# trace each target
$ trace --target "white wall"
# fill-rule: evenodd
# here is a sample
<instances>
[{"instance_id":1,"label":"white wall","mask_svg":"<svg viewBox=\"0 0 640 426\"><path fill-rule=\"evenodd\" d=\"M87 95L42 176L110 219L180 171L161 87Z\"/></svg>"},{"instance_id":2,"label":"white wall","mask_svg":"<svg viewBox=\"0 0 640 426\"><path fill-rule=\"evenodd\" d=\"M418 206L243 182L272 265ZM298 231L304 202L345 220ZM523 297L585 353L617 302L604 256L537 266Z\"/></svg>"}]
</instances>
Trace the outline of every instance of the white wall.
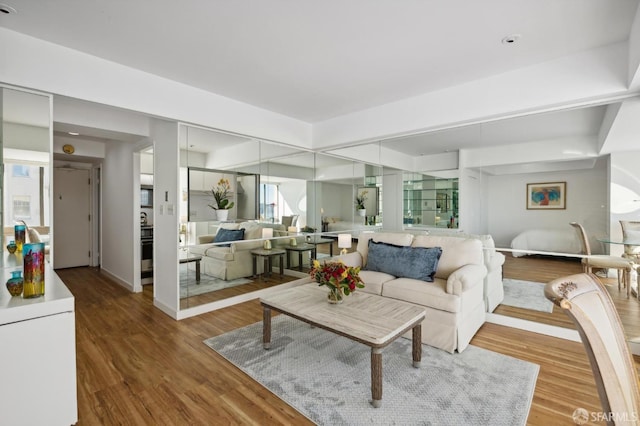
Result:
<instances>
[{"instance_id":1,"label":"white wall","mask_svg":"<svg viewBox=\"0 0 640 426\"><path fill-rule=\"evenodd\" d=\"M640 169L638 165L640 164L640 152L637 151L633 152L623 152L611 154L610 175L611 188L610 189L611 198L610 205L611 214L610 219L610 235L612 239L622 239L622 233L619 222L621 220L640 221ZM610 245L610 253L613 255L621 255L623 252L623 245Z\"/></svg>"},{"instance_id":2,"label":"white wall","mask_svg":"<svg viewBox=\"0 0 640 426\"><path fill-rule=\"evenodd\" d=\"M179 173L178 124L161 120L152 120L152 136L154 143L154 286L154 305L173 317L178 318L178 306L179 300L178 287L179 277L178 263L179 195Z\"/></svg>"},{"instance_id":3,"label":"white wall","mask_svg":"<svg viewBox=\"0 0 640 426\"><path fill-rule=\"evenodd\" d=\"M102 232L101 267L107 272L133 288L134 276L133 262L134 256L134 244L139 244L138 240L134 240L134 223L133 219L134 211L133 200L134 202L133 145L121 142L111 141L105 145L105 157L102 170Z\"/></svg>"},{"instance_id":4,"label":"white wall","mask_svg":"<svg viewBox=\"0 0 640 426\"><path fill-rule=\"evenodd\" d=\"M512 239L522 231L530 229L569 229L569 222L574 221L583 224L590 236L607 235L608 225L608 206L607 202L608 190L607 161L599 161L595 169L561 172L489 176L487 180L488 189L486 193L488 233L492 235L498 247L509 248ZM566 210L526 210L526 185L530 183L566 181ZM591 247L595 253L600 247Z\"/></svg>"},{"instance_id":5,"label":"white wall","mask_svg":"<svg viewBox=\"0 0 640 426\"><path fill-rule=\"evenodd\" d=\"M5 29L0 27L0 64L0 82L31 88L70 97L140 112L151 116L171 118L180 121L196 123L205 126L306 147L311 146L311 125L292 118L144 72L58 45Z\"/></svg>"},{"instance_id":6,"label":"white wall","mask_svg":"<svg viewBox=\"0 0 640 426\"><path fill-rule=\"evenodd\" d=\"M298 221L296 225L298 228L302 228L307 224L306 213L307 206L306 199L307 195L306 190L307 185L305 180L287 180L279 184L279 190L286 204L285 209L285 214L288 215L292 214L299 215Z\"/></svg>"},{"instance_id":7,"label":"white wall","mask_svg":"<svg viewBox=\"0 0 640 426\"><path fill-rule=\"evenodd\" d=\"M319 207L324 209L324 216L327 217L338 218L339 220L349 222L353 221L355 210L353 202L354 198L352 185L323 182L321 183L322 191L322 196L319 200Z\"/></svg>"}]
</instances>

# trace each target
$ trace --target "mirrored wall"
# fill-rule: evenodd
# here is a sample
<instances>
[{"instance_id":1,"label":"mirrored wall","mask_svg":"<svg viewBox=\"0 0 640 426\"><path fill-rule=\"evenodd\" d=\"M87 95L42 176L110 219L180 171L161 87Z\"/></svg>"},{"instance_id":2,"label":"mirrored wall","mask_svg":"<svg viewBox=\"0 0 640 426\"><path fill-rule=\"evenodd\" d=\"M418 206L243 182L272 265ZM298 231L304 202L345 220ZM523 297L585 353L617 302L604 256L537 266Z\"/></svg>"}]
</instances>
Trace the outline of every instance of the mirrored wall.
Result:
<instances>
[{"instance_id":1,"label":"mirrored wall","mask_svg":"<svg viewBox=\"0 0 640 426\"><path fill-rule=\"evenodd\" d=\"M338 253L337 234L350 232L355 238L359 232L381 229L382 223L382 168L333 155L320 154L274 143L192 126L183 125L180 144L180 223L179 227L180 297L181 310L249 293L307 276L311 258L326 258ZM364 212L357 208L356 197L364 199Z\"/></svg>"},{"instance_id":2,"label":"mirrored wall","mask_svg":"<svg viewBox=\"0 0 640 426\"><path fill-rule=\"evenodd\" d=\"M8 243L15 239L14 228L15 224L24 224L37 233L39 239L49 245L51 232L51 149L52 145L51 130L51 98L47 96L0 86L0 150L2 169L0 186L1 196L0 217L3 227L0 242L3 251L2 268L10 268L16 265L22 265L21 252L10 253L6 247ZM29 240L28 232L25 239Z\"/></svg>"},{"instance_id":3,"label":"mirrored wall","mask_svg":"<svg viewBox=\"0 0 640 426\"><path fill-rule=\"evenodd\" d=\"M566 315L547 301L543 294L543 285L553 279L582 272L581 260L584 249L576 231L569 222L577 222L583 225L587 233L592 253L620 256L623 250L620 220L640 220L640 170L634 164L640 162L640 151L599 154L610 150L605 139L613 135L612 118L620 107L620 103L603 104L505 119L383 141L380 149L393 149L400 156L405 156L410 167L405 170L402 227L406 232L468 235L491 235L495 249L489 244L484 247L487 255L505 256L502 272L505 295L491 310L496 315L534 323L573 329L573 325ZM607 284L631 340L640 336L640 322L637 318L639 303L635 297L636 278L634 276L632 298L627 298L625 289L618 290L616 270L596 270L597 275ZM370 150L379 148L376 144L368 146Z\"/></svg>"}]
</instances>

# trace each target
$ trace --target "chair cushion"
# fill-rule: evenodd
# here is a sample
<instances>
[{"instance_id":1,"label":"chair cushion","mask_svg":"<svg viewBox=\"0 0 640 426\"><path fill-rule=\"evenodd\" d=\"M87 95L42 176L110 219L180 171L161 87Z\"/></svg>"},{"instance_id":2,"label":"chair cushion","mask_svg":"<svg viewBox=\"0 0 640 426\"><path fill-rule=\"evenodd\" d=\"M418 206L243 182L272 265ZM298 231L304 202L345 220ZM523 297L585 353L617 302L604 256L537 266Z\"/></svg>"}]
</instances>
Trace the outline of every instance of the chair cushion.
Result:
<instances>
[{"instance_id":1,"label":"chair cushion","mask_svg":"<svg viewBox=\"0 0 640 426\"><path fill-rule=\"evenodd\" d=\"M441 247L432 247L428 248L422 247L398 246L386 243L369 240L368 257L367 263L364 269L371 271L383 272L398 277L403 277L430 282L432 283L442 251Z\"/></svg>"},{"instance_id":2,"label":"chair cushion","mask_svg":"<svg viewBox=\"0 0 640 426\"><path fill-rule=\"evenodd\" d=\"M217 233L214 239L214 243L243 240L244 238L244 234L245 230L243 228L236 230L232 230L220 228ZM230 244L225 244L226 247L230 246Z\"/></svg>"}]
</instances>

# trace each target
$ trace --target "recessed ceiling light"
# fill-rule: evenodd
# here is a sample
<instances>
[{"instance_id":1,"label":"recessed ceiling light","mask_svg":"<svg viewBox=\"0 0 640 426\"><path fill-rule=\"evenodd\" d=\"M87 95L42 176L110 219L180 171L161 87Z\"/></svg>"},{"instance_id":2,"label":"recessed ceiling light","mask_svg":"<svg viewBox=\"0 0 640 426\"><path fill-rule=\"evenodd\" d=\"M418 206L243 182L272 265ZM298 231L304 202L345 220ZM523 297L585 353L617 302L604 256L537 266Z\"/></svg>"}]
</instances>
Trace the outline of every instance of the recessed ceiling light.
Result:
<instances>
[{"instance_id":1,"label":"recessed ceiling light","mask_svg":"<svg viewBox=\"0 0 640 426\"><path fill-rule=\"evenodd\" d=\"M69 131L68 134L74 136L78 136L79 134L80 133L76 132Z\"/></svg>"},{"instance_id":2,"label":"recessed ceiling light","mask_svg":"<svg viewBox=\"0 0 640 426\"><path fill-rule=\"evenodd\" d=\"M519 34L512 34L503 38L502 41L503 44L513 44L517 42L521 37L521 35Z\"/></svg>"},{"instance_id":3,"label":"recessed ceiling light","mask_svg":"<svg viewBox=\"0 0 640 426\"><path fill-rule=\"evenodd\" d=\"M0 3L0 13L7 14L13 14L17 13L16 9L8 5Z\"/></svg>"}]
</instances>

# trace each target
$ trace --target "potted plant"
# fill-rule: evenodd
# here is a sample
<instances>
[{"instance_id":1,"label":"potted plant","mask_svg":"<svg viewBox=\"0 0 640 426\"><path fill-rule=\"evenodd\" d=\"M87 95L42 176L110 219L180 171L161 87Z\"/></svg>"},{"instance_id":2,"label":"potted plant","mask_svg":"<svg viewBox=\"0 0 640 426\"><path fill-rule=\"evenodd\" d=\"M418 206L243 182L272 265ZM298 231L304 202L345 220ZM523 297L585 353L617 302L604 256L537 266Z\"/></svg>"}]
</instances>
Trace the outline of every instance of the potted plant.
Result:
<instances>
[{"instance_id":1,"label":"potted plant","mask_svg":"<svg viewBox=\"0 0 640 426\"><path fill-rule=\"evenodd\" d=\"M228 210L234 207L235 203L229 199L229 194L231 186L229 180L222 177L218 182L216 187L212 189L212 193L216 203L216 206L209 204L209 207L216 210L217 219L224 222L228 217Z\"/></svg>"},{"instance_id":2,"label":"potted plant","mask_svg":"<svg viewBox=\"0 0 640 426\"><path fill-rule=\"evenodd\" d=\"M356 209L358 212L359 216L366 216L366 209L365 204L364 204L367 199L368 190L364 190L363 191L356 195L355 201Z\"/></svg>"}]
</instances>

